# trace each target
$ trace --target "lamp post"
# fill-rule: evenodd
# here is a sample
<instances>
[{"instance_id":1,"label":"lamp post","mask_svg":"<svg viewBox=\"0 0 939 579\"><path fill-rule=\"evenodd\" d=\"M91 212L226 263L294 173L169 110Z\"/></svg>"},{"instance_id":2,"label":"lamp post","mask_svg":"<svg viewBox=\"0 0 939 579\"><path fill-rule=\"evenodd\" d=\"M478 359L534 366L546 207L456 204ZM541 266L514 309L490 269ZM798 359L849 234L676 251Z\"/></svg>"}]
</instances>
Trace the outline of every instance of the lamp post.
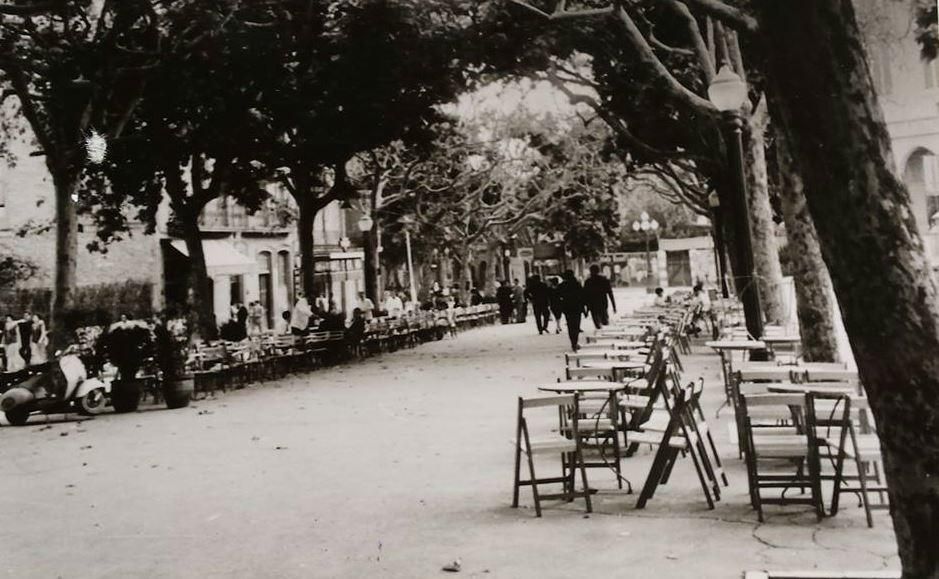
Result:
<instances>
[{"instance_id":1,"label":"lamp post","mask_svg":"<svg viewBox=\"0 0 939 579\"><path fill-rule=\"evenodd\" d=\"M374 221L368 213L363 213L357 223L358 230L363 234L365 249L364 267L366 296L370 299L378 306L380 299L379 293L380 283L380 262L377 244L377 227Z\"/></svg>"},{"instance_id":2,"label":"lamp post","mask_svg":"<svg viewBox=\"0 0 939 579\"><path fill-rule=\"evenodd\" d=\"M719 198L716 192L712 192L708 197L708 204L712 214L712 226L714 230L715 256L716 272L721 290L722 297L726 299L729 298L729 291L726 279L726 267L724 255L725 252L723 234L723 223Z\"/></svg>"},{"instance_id":3,"label":"lamp post","mask_svg":"<svg viewBox=\"0 0 939 579\"><path fill-rule=\"evenodd\" d=\"M645 239L646 262L647 270L646 282L647 288L651 290L653 286L650 244L650 235L654 235L660 226L655 219L650 219L649 214L643 210L640 216L640 220L633 222L632 227L635 232L643 232Z\"/></svg>"},{"instance_id":4,"label":"lamp post","mask_svg":"<svg viewBox=\"0 0 939 579\"><path fill-rule=\"evenodd\" d=\"M759 290L754 280L752 243L750 233L746 178L744 172L744 157L742 137L742 120L740 116L740 110L747 96L747 87L745 82L725 64L709 86L708 95L710 100L727 118L727 128L725 132L731 166L729 179L733 184L733 208L735 247L740 271L735 272L737 280L736 284L744 310L748 333L755 339L761 338L763 334L762 310L760 302ZM754 351L750 359L757 359L765 354Z\"/></svg>"}]
</instances>

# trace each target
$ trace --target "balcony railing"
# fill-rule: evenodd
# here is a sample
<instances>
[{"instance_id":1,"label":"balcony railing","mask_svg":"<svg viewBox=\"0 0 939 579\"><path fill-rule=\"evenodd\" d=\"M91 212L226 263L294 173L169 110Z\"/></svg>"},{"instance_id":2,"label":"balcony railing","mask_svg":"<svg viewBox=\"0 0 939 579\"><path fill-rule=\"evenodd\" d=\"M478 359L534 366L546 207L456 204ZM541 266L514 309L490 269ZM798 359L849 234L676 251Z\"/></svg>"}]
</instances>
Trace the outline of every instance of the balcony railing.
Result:
<instances>
[{"instance_id":1,"label":"balcony railing","mask_svg":"<svg viewBox=\"0 0 939 579\"><path fill-rule=\"evenodd\" d=\"M201 228L207 230L278 230L287 229L291 226L288 220L274 208L263 208L253 215L249 215L243 210L230 210L224 209L204 210L200 216L199 223Z\"/></svg>"}]
</instances>

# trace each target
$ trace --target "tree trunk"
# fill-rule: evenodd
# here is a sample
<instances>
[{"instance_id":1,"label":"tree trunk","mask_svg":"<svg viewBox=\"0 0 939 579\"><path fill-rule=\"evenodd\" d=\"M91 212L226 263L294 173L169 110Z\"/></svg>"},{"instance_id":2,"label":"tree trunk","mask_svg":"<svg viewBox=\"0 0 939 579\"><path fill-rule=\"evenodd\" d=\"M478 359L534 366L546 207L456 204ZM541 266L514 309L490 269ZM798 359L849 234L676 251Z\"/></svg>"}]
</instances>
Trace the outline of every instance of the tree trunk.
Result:
<instances>
[{"instance_id":1,"label":"tree trunk","mask_svg":"<svg viewBox=\"0 0 939 579\"><path fill-rule=\"evenodd\" d=\"M78 219L76 205L72 198L78 187L78 176L67 171L55 171L50 167L53 173L56 199L56 255L55 278L52 307L49 314L52 331L51 346L53 350L61 348L68 344L70 329L66 321L68 313L73 306L72 291L76 284L76 267L78 247Z\"/></svg>"},{"instance_id":2,"label":"tree trunk","mask_svg":"<svg viewBox=\"0 0 939 579\"><path fill-rule=\"evenodd\" d=\"M939 427L939 312L937 293L911 207L910 196L894 172L890 142L872 84L851 0L761 0L757 2L769 78L772 82L772 108L801 172L808 207L816 226L821 250L829 269L845 325L878 426L895 531L904 578L939 578Z\"/></svg>"},{"instance_id":3,"label":"tree trunk","mask_svg":"<svg viewBox=\"0 0 939 579\"><path fill-rule=\"evenodd\" d=\"M190 266L190 286L189 299L190 317L193 329L193 337L197 339L213 340L217 338L218 330L214 309L212 280L208 275L201 235L198 224L198 211L176 212L182 228L182 232L189 256Z\"/></svg>"},{"instance_id":4,"label":"tree trunk","mask_svg":"<svg viewBox=\"0 0 939 579\"><path fill-rule=\"evenodd\" d=\"M296 199L299 213L297 221L297 229L300 252L300 262L303 293L310 300L316 296L315 285L314 222L317 210L313 202L309 197L309 190L302 190ZM331 294L331 288L327 288L327 295Z\"/></svg>"},{"instance_id":5,"label":"tree trunk","mask_svg":"<svg viewBox=\"0 0 939 579\"><path fill-rule=\"evenodd\" d=\"M822 256L814 224L807 207L802 184L797 168L793 164L785 147L784 137L777 136L777 155L780 167L781 199L789 246L796 292L797 313L802 341L802 354L805 360L811 362L839 362L838 340L834 316L835 304L831 298L830 277Z\"/></svg>"},{"instance_id":6,"label":"tree trunk","mask_svg":"<svg viewBox=\"0 0 939 579\"><path fill-rule=\"evenodd\" d=\"M748 182L748 201L754 266L759 286L762 310L768 323L781 323L786 315L782 295L782 275L775 233L775 224L769 196L767 166L765 152L765 121L761 118L766 116L765 107L760 104L748 124L745 143L745 164Z\"/></svg>"}]
</instances>

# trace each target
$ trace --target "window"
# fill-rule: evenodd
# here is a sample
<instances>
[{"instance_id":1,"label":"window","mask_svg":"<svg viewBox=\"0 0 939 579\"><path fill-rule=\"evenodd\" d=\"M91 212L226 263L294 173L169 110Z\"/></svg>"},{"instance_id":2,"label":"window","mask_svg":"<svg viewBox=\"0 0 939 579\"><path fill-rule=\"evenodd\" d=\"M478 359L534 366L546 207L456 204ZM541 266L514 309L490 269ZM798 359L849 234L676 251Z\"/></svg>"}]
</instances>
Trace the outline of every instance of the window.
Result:
<instances>
[{"instance_id":1,"label":"window","mask_svg":"<svg viewBox=\"0 0 939 579\"><path fill-rule=\"evenodd\" d=\"M873 47L869 52L869 65L872 78L875 89L879 95L887 95L892 93L892 79L890 55L886 47L882 46Z\"/></svg>"},{"instance_id":2,"label":"window","mask_svg":"<svg viewBox=\"0 0 939 579\"><path fill-rule=\"evenodd\" d=\"M923 61L924 79L924 85L926 89L938 88L939 84L939 62L935 60L927 60Z\"/></svg>"}]
</instances>

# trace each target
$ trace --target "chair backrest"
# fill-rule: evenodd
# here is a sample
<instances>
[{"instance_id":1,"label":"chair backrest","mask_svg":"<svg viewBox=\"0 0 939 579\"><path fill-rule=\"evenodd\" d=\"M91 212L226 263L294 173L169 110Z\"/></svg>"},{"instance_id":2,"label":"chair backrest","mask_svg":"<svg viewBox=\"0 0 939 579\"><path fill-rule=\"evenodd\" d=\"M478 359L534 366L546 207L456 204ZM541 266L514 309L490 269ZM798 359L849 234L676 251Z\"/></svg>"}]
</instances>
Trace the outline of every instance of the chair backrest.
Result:
<instances>
[{"instance_id":1,"label":"chair backrest","mask_svg":"<svg viewBox=\"0 0 939 579\"><path fill-rule=\"evenodd\" d=\"M565 369L566 380L594 379L598 380L613 381L616 379L616 371L612 368L569 367Z\"/></svg>"},{"instance_id":2,"label":"chair backrest","mask_svg":"<svg viewBox=\"0 0 939 579\"><path fill-rule=\"evenodd\" d=\"M751 421L750 410L760 408L760 420L775 419L782 419L787 420L792 419L794 410L808 408L807 394L740 394L741 409L746 424L750 425Z\"/></svg>"},{"instance_id":3,"label":"chair backrest","mask_svg":"<svg viewBox=\"0 0 939 579\"><path fill-rule=\"evenodd\" d=\"M785 367L777 367L775 368L764 368L740 370L735 373L738 381L743 382L752 382L756 381L773 382L790 381L792 378L792 371Z\"/></svg>"},{"instance_id":4,"label":"chair backrest","mask_svg":"<svg viewBox=\"0 0 939 579\"><path fill-rule=\"evenodd\" d=\"M579 403L580 397L579 393L530 398L518 397L518 427L525 431L526 437L528 432L528 426L524 411L539 408L552 408L556 410L561 424L569 427L573 438L577 440L579 429Z\"/></svg>"},{"instance_id":5,"label":"chair backrest","mask_svg":"<svg viewBox=\"0 0 939 579\"><path fill-rule=\"evenodd\" d=\"M853 382L855 383L859 381L859 375L857 371L842 369L818 370L810 369L805 372L805 382Z\"/></svg>"}]
</instances>

